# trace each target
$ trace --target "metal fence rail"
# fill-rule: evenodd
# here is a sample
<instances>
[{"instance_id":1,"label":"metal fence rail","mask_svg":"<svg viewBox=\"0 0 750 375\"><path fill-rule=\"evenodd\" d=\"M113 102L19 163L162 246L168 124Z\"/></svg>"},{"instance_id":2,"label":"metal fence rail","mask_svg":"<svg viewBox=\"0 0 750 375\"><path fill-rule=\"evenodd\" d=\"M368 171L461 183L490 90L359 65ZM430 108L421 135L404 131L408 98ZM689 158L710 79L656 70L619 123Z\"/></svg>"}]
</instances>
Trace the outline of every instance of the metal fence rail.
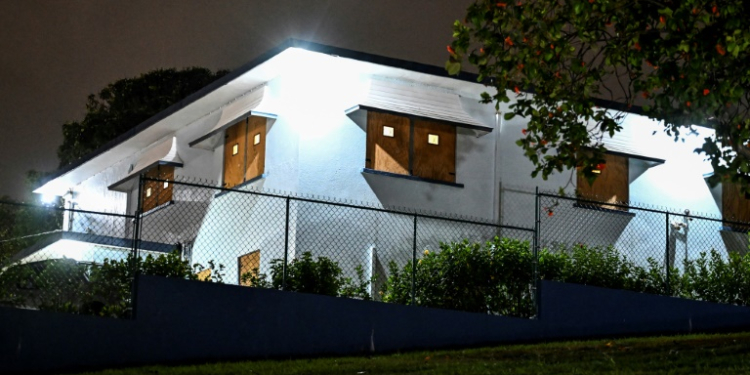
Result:
<instances>
[{"instance_id":1,"label":"metal fence rail","mask_svg":"<svg viewBox=\"0 0 750 375\"><path fill-rule=\"evenodd\" d=\"M524 199L524 209L509 210L502 215L510 222L534 225L503 225L485 220L309 197L216 187L212 184L161 180L141 176L134 197L142 197L144 186L157 187L156 202L138 202L130 214L116 214L0 201L0 305L126 318L135 316L136 275L140 273L247 286L260 287L526 317L538 316L538 281L547 279L736 304L750 304L750 288L734 282L721 286L718 294L701 285L714 271L742 273L734 268L749 264L746 224L693 214L631 204L609 203L548 193L513 191ZM513 207L514 198L504 200L502 207Z\"/></svg>"},{"instance_id":2,"label":"metal fence rail","mask_svg":"<svg viewBox=\"0 0 750 375\"><path fill-rule=\"evenodd\" d=\"M411 279L409 298L400 302L414 304L417 285L414 274L425 252L440 252L442 243L468 241L485 242L496 237L508 237L530 242L533 238L534 229L515 226L506 226L474 219L436 215L412 211L390 209L373 205L268 193L241 189L228 189L172 180L174 200L142 215L140 236L150 241L179 244L184 259L194 267L199 279L240 285L273 287L278 289L319 293L377 300L383 299L386 285L393 270L405 272ZM142 184L150 182L161 184L168 181L144 178Z\"/></svg>"},{"instance_id":3,"label":"metal fence rail","mask_svg":"<svg viewBox=\"0 0 750 375\"><path fill-rule=\"evenodd\" d=\"M131 230L138 219L134 216L55 207L39 206L13 202L0 202L0 299L0 304L26 308L121 317L131 316L133 311L133 262L128 261L134 255L135 239ZM148 248L149 252L160 253L158 248Z\"/></svg>"},{"instance_id":4,"label":"metal fence rail","mask_svg":"<svg viewBox=\"0 0 750 375\"><path fill-rule=\"evenodd\" d=\"M728 261L732 256L742 257L748 252L748 224L700 215L691 214L689 210L682 211L657 209L636 204L609 203L583 198L561 196L557 194L539 193L537 197L540 209L539 230L540 247L548 252L572 254L578 249L588 249L590 253L608 255L611 268L617 266L624 281L633 284L626 287L634 290L688 298L707 299L693 292L690 279L701 261L713 259L715 264Z\"/></svg>"}]
</instances>

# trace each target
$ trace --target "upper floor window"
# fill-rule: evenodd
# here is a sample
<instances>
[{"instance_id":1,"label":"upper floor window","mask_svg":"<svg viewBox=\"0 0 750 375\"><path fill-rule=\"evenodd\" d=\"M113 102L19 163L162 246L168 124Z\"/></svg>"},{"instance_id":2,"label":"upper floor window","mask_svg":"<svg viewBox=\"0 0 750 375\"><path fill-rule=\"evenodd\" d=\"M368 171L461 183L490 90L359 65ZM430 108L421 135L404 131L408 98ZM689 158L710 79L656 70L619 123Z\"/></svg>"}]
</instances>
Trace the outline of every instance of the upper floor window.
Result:
<instances>
[{"instance_id":1,"label":"upper floor window","mask_svg":"<svg viewBox=\"0 0 750 375\"><path fill-rule=\"evenodd\" d=\"M156 165L144 173L144 177L148 179L161 180L159 181L145 180L140 193L142 205L142 212L147 212L157 207L170 202L173 200L173 186L175 167L170 165Z\"/></svg>"},{"instance_id":2,"label":"upper floor window","mask_svg":"<svg viewBox=\"0 0 750 375\"><path fill-rule=\"evenodd\" d=\"M597 178L591 184L580 170L577 171L577 192L581 198L586 199L594 200L607 203L625 203L629 201L629 162L628 157L614 154L605 154L605 162L599 165L593 172L597 174ZM603 204L597 206L608 209L613 209L627 211L628 209L624 207ZM582 203L586 205L592 205L589 203Z\"/></svg>"},{"instance_id":3,"label":"upper floor window","mask_svg":"<svg viewBox=\"0 0 750 375\"><path fill-rule=\"evenodd\" d=\"M734 230L746 232L750 229L750 225L741 225L741 223L750 223L750 195L742 193L741 187L737 184L727 181L722 183L722 217L725 222L724 225Z\"/></svg>"},{"instance_id":4,"label":"upper floor window","mask_svg":"<svg viewBox=\"0 0 750 375\"><path fill-rule=\"evenodd\" d=\"M231 188L264 174L266 133L266 117L248 116L226 129L224 143L223 181L222 186L226 188Z\"/></svg>"},{"instance_id":5,"label":"upper floor window","mask_svg":"<svg viewBox=\"0 0 750 375\"><path fill-rule=\"evenodd\" d=\"M365 168L396 174L407 175L443 182L456 183L456 127L445 123L375 111L367 111L367 139Z\"/></svg>"}]
</instances>

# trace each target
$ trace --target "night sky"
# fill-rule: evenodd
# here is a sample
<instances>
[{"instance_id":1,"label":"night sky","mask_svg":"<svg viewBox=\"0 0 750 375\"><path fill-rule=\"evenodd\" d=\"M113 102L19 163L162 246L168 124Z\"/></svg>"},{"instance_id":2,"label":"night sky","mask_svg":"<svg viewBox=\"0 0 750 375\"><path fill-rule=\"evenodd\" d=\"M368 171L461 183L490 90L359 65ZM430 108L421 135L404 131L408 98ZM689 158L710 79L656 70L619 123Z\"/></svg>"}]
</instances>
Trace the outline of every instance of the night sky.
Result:
<instances>
[{"instance_id":1,"label":"night sky","mask_svg":"<svg viewBox=\"0 0 750 375\"><path fill-rule=\"evenodd\" d=\"M442 66L447 58L446 45L451 41L451 24L462 17L471 0L250 0L218 1L183 0L162 1L148 0L111 1L89 0L72 1L0 0L0 171L0 196L7 195L17 199L31 199L24 188L25 172L30 169L49 171L57 169L56 149L62 142L61 125L66 121L83 119L86 97L118 79L135 76L157 68L201 66L213 69L234 69L291 37L364 52Z\"/></svg>"}]
</instances>

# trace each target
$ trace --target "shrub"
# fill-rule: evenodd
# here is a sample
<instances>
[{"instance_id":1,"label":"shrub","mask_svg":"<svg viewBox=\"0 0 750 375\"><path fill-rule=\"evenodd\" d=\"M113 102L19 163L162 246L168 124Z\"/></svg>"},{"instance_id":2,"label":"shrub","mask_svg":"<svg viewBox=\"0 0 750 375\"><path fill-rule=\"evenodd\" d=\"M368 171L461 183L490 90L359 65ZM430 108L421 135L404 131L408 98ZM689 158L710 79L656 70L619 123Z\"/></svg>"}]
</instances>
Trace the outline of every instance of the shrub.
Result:
<instances>
[{"instance_id":1,"label":"shrub","mask_svg":"<svg viewBox=\"0 0 750 375\"><path fill-rule=\"evenodd\" d=\"M426 251L416 265L414 301L417 305L505 315L528 316L533 312L530 290L532 278L532 260L529 243L515 240L497 238L483 245L466 241L448 244L441 243L439 252ZM412 263L410 262L399 271L395 263L389 264L390 274L383 291L383 300L387 302L411 303Z\"/></svg>"},{"instance_id":2,"label":"shrub","mask_svg":"<svg viewBox=\"0 0 750 375\"><path fill-rule=\"evenodd\" d=\"M196 280L195 271L204 269L203 265L197 264L192 267L182 259L179 250L167 254L156 256L148 255L144 258L137 258L131 255L121 260L106 259L99 265L82 264L70 259L57 259L35 264L23 264L10 267L0 274L0 302L15 306L37 308L45 310L59 311L115 317L126 317L131 315L133 278L136 272L140 274ZM214 272L206 281L221 282L223 266L215 267L212 261L208 265Z\"/></svg>"},{"instance_id":3,"label":"shrub","mask_svg":"<svg viewBox=\"0 0 750 375\"><path fill-rule=\"evenodd\" d=\"M284 259L273 259L270 263L270 282L267 274L259 274L257 269L241 275L241 281L256 287L269 288L290 291L326 295L358 298L366 300L370 300L369 286L371 281L365 280L364 271L361 265L355 268L357 278L356 282L349 278L342 276L343 272L338 263L326 257L319 257L315 260L310 252L304 252L301 257L293 259L286 267L286 284L284 288Z\"/></svg>"}]
</instances>

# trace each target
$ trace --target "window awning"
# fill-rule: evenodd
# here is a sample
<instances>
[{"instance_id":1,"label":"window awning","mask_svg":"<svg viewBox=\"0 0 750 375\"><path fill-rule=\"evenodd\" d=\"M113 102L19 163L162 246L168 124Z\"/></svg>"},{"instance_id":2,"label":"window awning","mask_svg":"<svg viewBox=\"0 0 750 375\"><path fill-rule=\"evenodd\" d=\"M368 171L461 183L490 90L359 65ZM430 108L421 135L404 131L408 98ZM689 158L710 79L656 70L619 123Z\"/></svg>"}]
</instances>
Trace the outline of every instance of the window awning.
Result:
<instances>
[{"instance_id":1,"label":"window awning","mask_svg":"<svg viewBox=\"0 0 750 375\"><path fill-rule=\"evenodd\" d=\"M360 100L358 104L346 110L347 115L362 110L377 110L401 115L412 116L449 123L456 126L487 132L491 132L494 129L479 121L466 112L461 104L459 95L437 87L433 88L414 83L402 82L395 82L378 79L372 79L370 88L366 95Z\"/></svg>"},{"instance_id":2,"label":"window awning","mask_svg":"<svg viewBox=\"0 0 750 375\"><path fill-rule=\"evenodd\" d=\"M264 85L226 105L222 109L221 115L217 123L209 130L201 136L189 143L190 147L200 148L212 150L219 146L222 142L222 132L228 127L234 124L239 120L245 117L256 116L276 119L277 115L270 111L267 104L263 103L267 93L268 87Z\"/></svg>"},{"instance_id":3,"label":"window awning","mask_svg":"<svg viewBox=\"0 0 750 375\"><path fill-rule=\"evenodd\" d=\"M175 137L171 137L145 151L139 158L124 178L109 186L109 190L122 191L126 192L132 190L135 186L137 178L141 173L156 165L170 165L178 167L182 167L183 163L178 154L177 149L177 141Z\"/></svg>"},{"instance_id":4,"label":"window awning","mask_svg":"<svg viewBox=\"0 0 750 375\"><path fill-rule=\"evenodd\" d=\"M614 137L606 135L602 138L602 142L609 153L620 154L631 158L640 159L649 162L660 164L665 163L665 156L661 153L659 148L649 142L649 138L643 137L643 139L639 139L623 128L623 131L616 133Z\"/></svg>"}]
</instances>

